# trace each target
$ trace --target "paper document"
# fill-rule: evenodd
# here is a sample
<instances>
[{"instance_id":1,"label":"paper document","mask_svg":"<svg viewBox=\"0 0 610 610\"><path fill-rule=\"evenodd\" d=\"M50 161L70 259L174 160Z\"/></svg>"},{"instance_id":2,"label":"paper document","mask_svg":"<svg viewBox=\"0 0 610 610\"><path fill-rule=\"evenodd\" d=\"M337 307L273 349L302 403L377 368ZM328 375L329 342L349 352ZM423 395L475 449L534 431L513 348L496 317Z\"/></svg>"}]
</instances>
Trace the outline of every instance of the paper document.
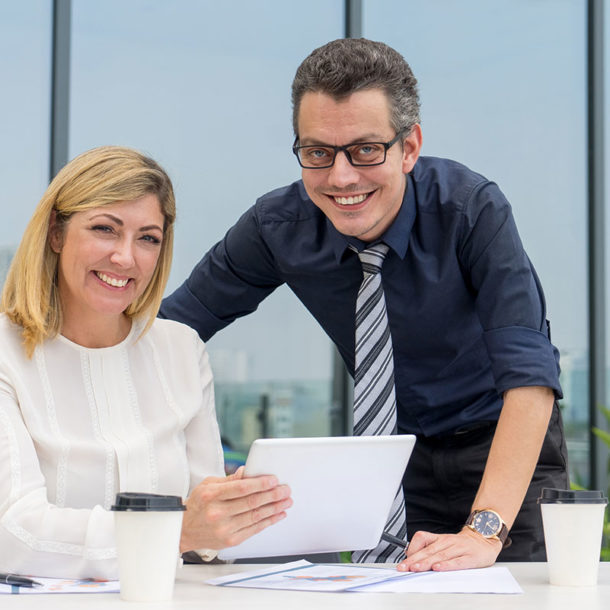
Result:
<instances>
[{"instance_id":1,"label":"paper document","mask_svg":"<svg viewBox=\"0 0 610 610\"><path fill-rule=\"evenodd\" d=\"M363 592L402 592L425 593L477 593L500 594L519 594L523 591L507 567L487 567L489 568L463 570L444 572L430 572L415 573L419 578L403 578L372 585L363 590Z\"/></svg>"},{"instance_id":2,"label":"paper document","mask_svg":"<svg viewBox=\"0 0 610 610\"><path fill-rule=\"evenodd\" d=\"M208 580L207 584L220 586L326 592L355 592L482 593L515 594L523 592L508 569L504 567L498 567L450 572L398 572L394 567L388 568L341 564L313 564L304 560L256 570L243 572Z\"/></svg>"},{"instance_id":3,"label":"paper document","mask_svg":"<svg viewBox=\"0 0 610 610\"><path fill-rule=\"evenodd\" d=\"M339 564L335 565L321 564L313 564L305 560L302 560L252 571L242 572L205 581L209 584L235 587L335 592L344 591L367 584L376 583L400 575L395 569L372 568L368 567Z\"/></svg>"},{"instance_id":4,"label":"paper document","mask_svg":"<svg viewBox=\"0 0 610 610\"><path fill-rule=\"evenodd\" d=\"M36 594L59 593L115 593L119 592L119 581L102 581L87 579L63 579L51 578L31 577L43 586L27 587L20 587L12 585L0 584L0 594Z\"/></svg>"}]
</instances>

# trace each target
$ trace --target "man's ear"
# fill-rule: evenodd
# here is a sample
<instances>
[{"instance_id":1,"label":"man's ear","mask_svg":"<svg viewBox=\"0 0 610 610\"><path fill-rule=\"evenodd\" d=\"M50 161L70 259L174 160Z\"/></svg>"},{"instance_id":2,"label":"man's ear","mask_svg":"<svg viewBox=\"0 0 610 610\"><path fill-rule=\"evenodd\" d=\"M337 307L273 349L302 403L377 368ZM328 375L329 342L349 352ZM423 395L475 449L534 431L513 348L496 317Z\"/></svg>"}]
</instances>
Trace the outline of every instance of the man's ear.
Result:
<instances>
[{"instance_id":1,"label":"man's ear","mask_svg":"<svg viewBox=\"0 0 610 610\"><path fill-rule=\"evenodd\" d=\"M63 244L63 233L57 221L57 213L54 208L51 212L49 223L48 239L50 247L55 253L60 254Z\"/></svg>"},{"instance_id":2,"label":"man's ear","mask_svg":"<svg viewBox=\"0 0 610 610\"><path fill-rule=\"evenodd\" d=\"M403 167L403 173L407 174L411 172L419 157L422 145L422 132L420 124L415 124L408 136L405 137L403 141L403 159L402 163Z\"/></svg>"}]
</instances>

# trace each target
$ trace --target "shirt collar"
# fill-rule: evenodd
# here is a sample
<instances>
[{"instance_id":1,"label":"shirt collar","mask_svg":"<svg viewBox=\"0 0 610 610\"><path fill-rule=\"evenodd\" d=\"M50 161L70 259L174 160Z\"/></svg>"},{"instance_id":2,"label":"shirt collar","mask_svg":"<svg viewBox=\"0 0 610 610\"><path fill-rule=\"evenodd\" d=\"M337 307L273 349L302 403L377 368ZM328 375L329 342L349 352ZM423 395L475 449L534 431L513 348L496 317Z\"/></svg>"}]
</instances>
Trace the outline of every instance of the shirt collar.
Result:
<instances>
[{"instance_id":1,"label":"shirt collar","mask_svg":"<svg viewBox=\"0 0 610 610\"><path fill-rule=\"evenodd\" d=\"M416 204L413 181L410 173L407 177L407 186L403 200L397 216L391 225L376 243L382 241L388 245L402 260L406 256L411 231L416 217ZM357 252L365 249L369 244L357 238L340 234L327 218L326 222L329 228L330 243L335 255L337 262L340 262L346 251L355 248Z\"/></svg>"}]
</instances>

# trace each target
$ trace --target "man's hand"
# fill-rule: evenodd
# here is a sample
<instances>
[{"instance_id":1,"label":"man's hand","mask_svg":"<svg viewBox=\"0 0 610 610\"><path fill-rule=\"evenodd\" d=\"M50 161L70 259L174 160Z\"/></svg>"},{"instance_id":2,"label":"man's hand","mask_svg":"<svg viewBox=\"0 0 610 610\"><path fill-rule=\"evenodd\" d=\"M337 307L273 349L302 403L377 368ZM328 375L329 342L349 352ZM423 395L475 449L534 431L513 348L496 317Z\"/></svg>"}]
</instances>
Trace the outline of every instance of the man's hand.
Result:
<instances>
[{"instance_id":1,"label":"man's hand","mask_svg":"<svg viewBox=\"0 0 610 610\"><path fill-rule=\"evenodd\" d=\"M470 509L490 507L501 515L508 527L512 527L532 477L538 459L553 407L554 395L550 388L533 386L509 389L505 394L503 406L491 447L480 487ZM459 534L435 534L423 531L416 532L409 545L406 559L397 565L400 571L422 571L431 570L442 571L486 567L493 564L502 549L502 543L496 539L487 539L465 526Z\"/></svg>"},{"instance_id":2,"label":"man's hand","mask_svg":"<svg viewBox=\"0 0 610 610\"><path fill-rule=\"evenodd\" d=\"M235 545L286 517L285 510L292 505L289 486L278 484L277 477L270 475L248 478L244 478L242 466L236 473L225 478L208 477L194 489L186 502L187 509L184 515L180 545L180 553L203 548L216 550Z\"/></svg>"},{"instance_id":3,"label":"man's hand","mask_svg":"<svg viewBox=\"0 0 610 610\"><path fill-rule=\"evenodd\" d=\"M415 533L408 547L406 558L396 566L399 571L411 571L415 572L431 570L438 571L445 571L485 567L493 565L502 548L502 543L497 539L487 539L468 528L464 528L459 534L437 534L421 531Z\"/></svg>"}]
</instances>

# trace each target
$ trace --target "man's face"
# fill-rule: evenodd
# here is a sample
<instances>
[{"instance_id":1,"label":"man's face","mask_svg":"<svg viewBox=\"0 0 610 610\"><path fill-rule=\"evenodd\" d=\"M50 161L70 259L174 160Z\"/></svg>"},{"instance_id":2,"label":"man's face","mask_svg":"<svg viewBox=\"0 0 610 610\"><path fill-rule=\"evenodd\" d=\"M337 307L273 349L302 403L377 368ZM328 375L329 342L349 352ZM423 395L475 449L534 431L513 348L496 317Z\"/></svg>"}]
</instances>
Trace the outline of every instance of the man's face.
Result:
<instances>
[{"instance_id":1,"label":"man's face","mask_svg":"<svg viewBox=\"0 0 610 610\"><path fill-rule=\"evenodd\" d=\"M421 144L421 128L417 124L410 134L404 138L404 148L399 141L388 150L385 164L367 167L353 167L343 152L339 152L332 167L324 169L302 169L302 178L309 197L329 219L339 232L369 242L379 238L393 222L401 206L406 182L405 174L411 171L418 157ZM390 142L396 134L390 123L390 110L386 94L381 89L371 89L353 93L346 99L339 101L321 92L308 92L302 98L298 117L299 145L331 145L340 146L363 142Z\"/></svg>"}]
</instances>

